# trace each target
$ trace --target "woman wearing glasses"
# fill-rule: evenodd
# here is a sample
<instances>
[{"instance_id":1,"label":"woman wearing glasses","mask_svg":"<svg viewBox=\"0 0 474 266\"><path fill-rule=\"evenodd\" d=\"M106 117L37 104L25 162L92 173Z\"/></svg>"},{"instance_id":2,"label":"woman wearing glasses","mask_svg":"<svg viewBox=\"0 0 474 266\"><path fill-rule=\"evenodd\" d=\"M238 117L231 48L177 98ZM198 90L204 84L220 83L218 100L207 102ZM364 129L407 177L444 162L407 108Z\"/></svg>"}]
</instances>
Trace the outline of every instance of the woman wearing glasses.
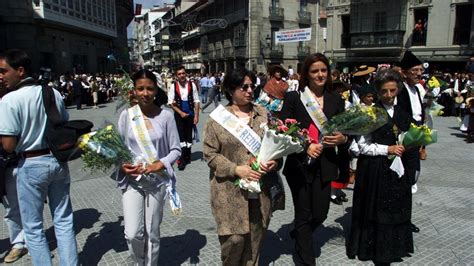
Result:
<instances>
[{"instance_id":1,"label":"woman wearing glasses","mask_svg":"<svg viewBox=\"0 0 474 266\"><path fill-rule=\"evenodd\" d=\"M217 228L221 249L221 259L223 265L257 265L260 250L269 223L271 212L270 191L266 179L276 174L278 163L274 160L260 165L261 172L252 170L249 163L253 156L251 151L244 144L247 139L238 138L232 134L230 127L237 125L245 128L257 138L261 138L263 134L262 124L267 122L267 112L265 108L252 103L254 84L256 78L254 74L246 70L235 70L225 75L224 84L226 98L229 100L229 105L213 112L206 125L205 132L205 137L203 145L204 156L210 168L211 205L213 214L217 224ZM242 189L234 184L239 178L246 181L256 181L263 180L261 193L253 193Z\"/></svg>"}]
</instances>

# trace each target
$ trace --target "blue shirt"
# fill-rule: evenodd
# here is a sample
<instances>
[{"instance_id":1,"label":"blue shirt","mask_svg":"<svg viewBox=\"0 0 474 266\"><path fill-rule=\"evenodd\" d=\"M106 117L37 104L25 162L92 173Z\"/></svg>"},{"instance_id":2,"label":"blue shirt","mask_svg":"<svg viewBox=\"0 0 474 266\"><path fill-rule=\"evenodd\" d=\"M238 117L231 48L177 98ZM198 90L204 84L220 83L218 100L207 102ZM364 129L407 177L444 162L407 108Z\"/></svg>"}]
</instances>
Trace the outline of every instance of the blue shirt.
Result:
<instances>
[{"instance_id":1,"label":"blue shirt","mask_svg":"<svg viewBox=\"0 0 474 266\"><path fill-rule=\"evenodd\" d=\"M200 81L200 86L203 87L210 87L209 81L209 77L208 79L205 75Z\"/></svg>"},{"instance_id":2,"label":"blue shirt","mask_svg":"<svg viewBox=\"0 0 474 266\"><path fill-rule=\"evenodd\" d=\"M39 150L48 148L44 135L45 131L47 118L42 97L42 87L38 85L29 85L23 87L4 96L0 102L0 112L1 116L0 123L0 135L15 136L19 137L17 142L16 153ZM56 104L60 113L66 122L69 116L66 110L61 96L58 91L54 90L56 100Z\"/></svg>"}]
</instances>

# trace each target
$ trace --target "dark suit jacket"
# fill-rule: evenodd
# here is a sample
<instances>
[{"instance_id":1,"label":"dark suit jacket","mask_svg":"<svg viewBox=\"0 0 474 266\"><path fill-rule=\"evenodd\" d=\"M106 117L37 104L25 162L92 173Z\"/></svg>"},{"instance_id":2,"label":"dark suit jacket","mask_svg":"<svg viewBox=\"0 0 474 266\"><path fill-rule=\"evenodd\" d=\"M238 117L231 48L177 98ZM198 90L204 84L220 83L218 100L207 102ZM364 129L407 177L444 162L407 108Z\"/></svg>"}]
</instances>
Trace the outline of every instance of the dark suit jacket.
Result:
<instances>
[{"instance_id":1,"label":"dark suit jacket","mask_svg":"<svg viewBox=\"0 0 474 266\"><path fill-rule=\"evenodd\" d=\"M350 142L349 140L346 144L338 146L338 154L334 148L324 148L323 152L320 157L315 160L317 161L309 166L306 164L307 160L306 150L300 153L289 155L284 166L283 173L287 178L305 178L310 183L319 172L323 181L328 181L335 180L339 175L341 179L348 175L349 165L349 160L348 149ZM283 120L287 118L292 118L300 122L301 127L308 129L312 121L303 104L300 99L300 92L290 92L286 94L280 117ZM344 112L344 102L338 93L326 91L324 93L324 106L323 111L329 120L335 115Z\"/></svg>"},{"instance_id":2,"label":"dark suit jacket","mask_svg":"<svg viewBox=\"0 0 474 266\"><path fill-rule=\"evenodd\" d=\"M398 106L412 117L413 117L413 112L410 99L408 90L405 85L404 85L399 93L397 97L397 106ZM424 122L425 111L424 108L420 93L418 88L417 87L420 103L422 107L422 122Z\"/></svg>"}]
</instances>

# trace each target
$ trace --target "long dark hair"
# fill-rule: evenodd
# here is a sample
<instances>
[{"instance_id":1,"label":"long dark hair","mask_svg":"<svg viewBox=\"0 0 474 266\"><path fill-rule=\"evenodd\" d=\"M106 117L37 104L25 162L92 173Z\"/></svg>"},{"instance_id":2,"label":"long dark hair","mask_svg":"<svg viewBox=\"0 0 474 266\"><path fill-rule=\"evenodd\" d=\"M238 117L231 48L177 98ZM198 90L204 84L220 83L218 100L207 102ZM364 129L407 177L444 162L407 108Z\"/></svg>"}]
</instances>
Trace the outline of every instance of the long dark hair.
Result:
<instances>
[{"instance_id":1,"label":"long dark hair","mask_svg":"<svg viewBox=\"0 0 474 266\"><path fill-rule=\"evenodd\" d=\"M151 71L144 69L142 69L133 74L132 79L134 86L136 86L136 82L140 79L148 79L152 81L154 85L157 90L157 94L155 99L154 102L155 105L160 106L167 103L168 101L167 95L165 91L162 90L164 89L159 88L157 82L157 77Z\"/></svg>"},{"instance_id":2,"label":"long dark hair","mask_svg":"<svg viewBox=\"0 0 474 266\"><path fill-rule=\"evenodd\" d=\"M323 62L326 65L327 69L327 74L328 76L325 85L325 89L329 89L331 92L332 88L332 85L331 70L330 66L329 61L326 56L320 53L316 53L309 55L305 60L300 74L299 89L301 91L303 91L305 87L310 85L309 76L309 71L312 64L319 61Z\"/></svg>"}]
</instances>

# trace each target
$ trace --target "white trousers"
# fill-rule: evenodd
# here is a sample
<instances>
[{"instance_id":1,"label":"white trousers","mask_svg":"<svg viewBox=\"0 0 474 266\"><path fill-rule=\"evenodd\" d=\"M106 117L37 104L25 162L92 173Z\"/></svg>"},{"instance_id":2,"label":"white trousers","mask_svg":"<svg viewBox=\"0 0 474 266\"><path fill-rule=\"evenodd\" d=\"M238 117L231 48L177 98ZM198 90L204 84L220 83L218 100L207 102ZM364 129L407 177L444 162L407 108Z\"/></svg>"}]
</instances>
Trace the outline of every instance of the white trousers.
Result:
<instances>
[{"instance_id":1,"label":"white trousers","mask_svg":"<svg viewBox=\"0 0 474 266\"><path fill-rule=\"evenodd\" d=\"M160 225L162 220L166 191L166 186L163 185L153 191L144 191L129 185L123 193L122 198L124 217L125 236L132 259L136 265L158 265L158 261L160 240Z\"/></svg>"}]
</instances>

